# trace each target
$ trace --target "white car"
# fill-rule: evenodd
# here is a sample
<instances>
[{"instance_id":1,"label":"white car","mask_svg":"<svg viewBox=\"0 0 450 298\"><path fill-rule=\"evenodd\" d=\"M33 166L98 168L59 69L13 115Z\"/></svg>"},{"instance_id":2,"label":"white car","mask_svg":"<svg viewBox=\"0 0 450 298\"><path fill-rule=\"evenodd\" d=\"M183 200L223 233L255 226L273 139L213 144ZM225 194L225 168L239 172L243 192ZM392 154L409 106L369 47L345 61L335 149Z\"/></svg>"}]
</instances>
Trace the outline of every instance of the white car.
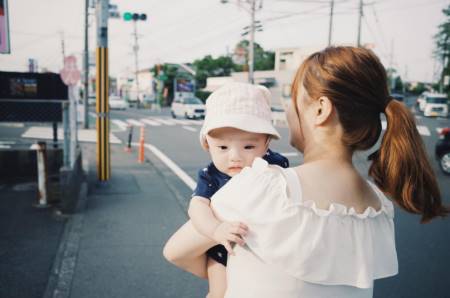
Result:
<instances>
[{"instance_id":1,"label":"white car","mask_svg":"<svg viewBox=\"0 0 450 298\"><path fill-rule=\"evenodd\" d=\"M109 99L109 107L110 109L114 109L125 110L127 107L127 103L122 99L118 96L110 96Z\"/></svg>"},{"instance_id":2,"label":"white car","mask_svg":"<svg viewBox=\"0 0 450 298\"><path fill-rule=\"evenodd\" d=\"M189 119L204 118L205 114L205 106L201 100L195 97L186 97L182 98L175 98L171 106L171 113L173 118L179 117L183 117Z\"/></svg>"},{"instance_id":3,"label":"white car","mask_svg":"<svg viewBox=\"0 0 450 298\"><path fill-rule=\"evenodd\" d=\"M444 94L438 94L429 93L424 96L423 112L424 116L429 117L436 116L445 117L445 119L448 115L448 99L446 95Z\"/></svg>"}]
</instances>

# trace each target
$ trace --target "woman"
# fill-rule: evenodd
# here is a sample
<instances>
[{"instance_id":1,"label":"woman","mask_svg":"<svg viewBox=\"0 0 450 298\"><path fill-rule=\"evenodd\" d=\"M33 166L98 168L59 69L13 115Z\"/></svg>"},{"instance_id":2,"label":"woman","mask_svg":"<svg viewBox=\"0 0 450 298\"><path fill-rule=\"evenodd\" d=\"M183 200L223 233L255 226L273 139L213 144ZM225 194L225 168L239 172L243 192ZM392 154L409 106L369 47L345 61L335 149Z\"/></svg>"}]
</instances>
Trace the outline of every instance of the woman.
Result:
<instances>
[{"instance_id":1,"label":"woman","mask_svg":"<svg viewBox=\"0 0 450 298\"><path fill-rule=\"evenodd\" d=\"M213 196L211 204L218 218L225 221L241 221L249 226L245 247L235 247L235 254L228 259L226 297L284 297L373 297L373 280L398 274L393 221L394 211L391 201L386 198L385 194L406 211L420 215L423 223L448 214L449 209L442 205L440 192L413 117L407 107L389 97L385 68L370 50L350 47L332 47L313 54L303 62L297 73L292 86L293 103L287 115L291 136L291 144L304 154L304 164L296 168L286 169L270 166L261 159L256 160L251 168L246 168ZM365 180L357 171L352 161L353 152L367 150L376 144L382 130L380 116L383 112L386 116L387 127L379 149L369 156L371 162L369 173L375 183Z\"/></svg>"}]
</instances>

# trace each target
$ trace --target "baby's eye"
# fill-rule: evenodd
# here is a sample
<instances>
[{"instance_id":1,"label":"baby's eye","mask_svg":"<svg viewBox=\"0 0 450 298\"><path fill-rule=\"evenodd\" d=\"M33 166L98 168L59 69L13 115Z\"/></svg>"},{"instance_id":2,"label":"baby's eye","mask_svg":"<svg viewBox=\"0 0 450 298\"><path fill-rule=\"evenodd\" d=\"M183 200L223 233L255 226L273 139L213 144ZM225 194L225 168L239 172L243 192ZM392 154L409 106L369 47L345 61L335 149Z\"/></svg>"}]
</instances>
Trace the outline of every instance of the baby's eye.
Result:
<instances>
[{"instance_id":1,"label":"baby's eye","mask_svg":"<svg viewBox=\"0 0 450 298\"><path fill-rule=\"evenodd\" d=\"M244 147L246 150L254 149L256 147L253 145L248 145Z\"/></svg>"},{"instance_id":2,"label":"baby's eye","mask_svg":"<svg viewBox=\"0 0 450 298\"><path fill-rule=\"evenodd\" d=\"M218 146L221 150L225 150L229 147L226 146Z\"/></svg>"}]
</instances>

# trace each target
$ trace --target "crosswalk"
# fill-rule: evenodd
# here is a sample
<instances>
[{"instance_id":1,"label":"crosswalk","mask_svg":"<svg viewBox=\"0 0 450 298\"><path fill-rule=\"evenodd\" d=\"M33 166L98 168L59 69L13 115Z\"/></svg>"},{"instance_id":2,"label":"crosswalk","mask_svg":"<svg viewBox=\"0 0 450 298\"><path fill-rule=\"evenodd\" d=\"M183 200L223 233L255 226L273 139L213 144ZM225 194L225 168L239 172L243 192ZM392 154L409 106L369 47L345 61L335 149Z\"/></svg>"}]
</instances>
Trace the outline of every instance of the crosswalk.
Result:
<instances>
[{"instance_id":1,"label":"crosswalk","mask_svg":"<svg viewBox=\"0 0 450 298\"><path fill-rule=\"evenodd\" d=\"M147 118L134 119L128 118L130 119L111 119L111 122L117 126L121 130L125 130L131 125L136 127L149 126L157 127L160 126L173 126L180 125L184 128L191 131L198 131L191 126L201 126L204 122L201 120L188 120L174 119L167 117L145 117Z\"/></svg>"},{"instance_id":2,"label":"crosswalk","mask_svg":"<svg viewBox=\"0 0 450 298\"><path fill-rule=\"evenodd\" d=\"M173 119L169 117L144 117L146 118L134 119L111 119L111 122L115 124L119 129L123 131L127 129L130 125L137 127L148 126L154 127L169 126L173 126L180 125L183 129L194 132L199 130L194 127L203 125L203 120L189 120ZM431 131L427 126L423 125L416 125L417 129L420 135L425 136L431 136ZM382 129L386 130L387 125L387 121L382 121ZM273 123L277 126L282 126L286 127L286 124L282 125L278 122ZM442 128L437 126L436 131L437 135Z\"/></svg>"}]
</instances>

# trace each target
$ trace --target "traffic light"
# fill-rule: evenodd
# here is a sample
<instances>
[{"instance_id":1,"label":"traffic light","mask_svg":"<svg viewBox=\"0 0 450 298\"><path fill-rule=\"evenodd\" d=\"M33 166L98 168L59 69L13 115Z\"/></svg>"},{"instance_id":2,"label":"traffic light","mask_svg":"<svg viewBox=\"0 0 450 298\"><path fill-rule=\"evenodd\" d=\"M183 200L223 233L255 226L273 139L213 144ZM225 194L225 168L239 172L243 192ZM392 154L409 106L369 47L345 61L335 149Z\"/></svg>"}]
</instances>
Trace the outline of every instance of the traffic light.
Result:
<instances>
[{"instance_id":1,"label":"traffic light","mask_svg":"<svg viewBox=\"0 0 450 298\"><path fill-rule=\"evenodd\" d=\"M125 12L123 15L123 19L126 21L146 21L147 17L147 15L146 14L142 14L129 12Z\"/></svg>"}]
</instances>

